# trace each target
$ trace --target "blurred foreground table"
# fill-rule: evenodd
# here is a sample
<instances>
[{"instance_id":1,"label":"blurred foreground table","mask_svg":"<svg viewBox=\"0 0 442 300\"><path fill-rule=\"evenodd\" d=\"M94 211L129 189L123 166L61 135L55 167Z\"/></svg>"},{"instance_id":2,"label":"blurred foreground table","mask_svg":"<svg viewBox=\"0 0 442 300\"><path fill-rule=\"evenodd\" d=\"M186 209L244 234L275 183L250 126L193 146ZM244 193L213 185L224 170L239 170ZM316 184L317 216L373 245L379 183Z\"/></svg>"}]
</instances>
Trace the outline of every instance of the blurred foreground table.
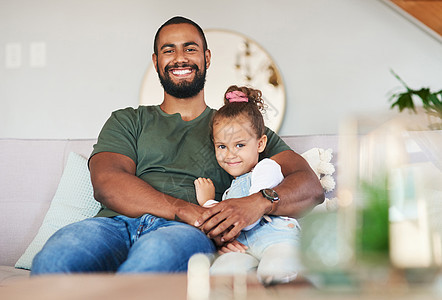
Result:
<instances>
[{"instance_id":1,"label":"blurred foreground table","mask_svg":"<svg viewBox=\"0 0 442 300\"><path fill-rule=\"evenodd\" d=\"M33 277L15 282L8 286L0 288L0 299L4 300L11 299L17 300L24 299L45 300L58 299L104 299L108 300L117 299L187 299L187 274L173 274L161 275L157 274L129 275L93 274L95 275L66 275ZM362 290L348 290L334 289L320 290L315 288L305 281L301 279L292 283L266 287L261 285L254 276L210 276L210 298L199 298L212 300L221 299L251 299L255 300L266 299L307 299L311 300L320 299L374 299L378 300L387 299L442 299L442 293L436 289L437 283L430 289L424 287L412 289L401 285L393 286L387 286L369 287Z\"/></svg>"}]
</instances>

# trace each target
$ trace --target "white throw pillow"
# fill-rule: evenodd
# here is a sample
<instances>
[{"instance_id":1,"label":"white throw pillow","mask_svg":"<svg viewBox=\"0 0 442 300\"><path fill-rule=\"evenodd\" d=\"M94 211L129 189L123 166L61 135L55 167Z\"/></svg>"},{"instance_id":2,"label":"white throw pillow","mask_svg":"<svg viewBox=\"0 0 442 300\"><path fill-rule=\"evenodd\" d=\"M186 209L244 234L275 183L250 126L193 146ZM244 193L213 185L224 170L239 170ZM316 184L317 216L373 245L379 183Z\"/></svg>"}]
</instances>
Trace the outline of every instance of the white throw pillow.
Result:
<instances>
[{"instance_id":1,"label":"white throw pillow","mask_svg":"<svg viewBox=\"0 0 442 300\"><path fill-rule=\"evenodd\" d=\"M48 239L59 229L67 225L96 215L101 207L100 203L95 200L93 196L93 191L86 159L77 153L71 152L69 156L56 192L52 201L49 209L44 219L43 223L34 239L20 258L15 265L16 268L26 269L30 270L33 258L42 248Z\"/></svg>"}]
</instances>

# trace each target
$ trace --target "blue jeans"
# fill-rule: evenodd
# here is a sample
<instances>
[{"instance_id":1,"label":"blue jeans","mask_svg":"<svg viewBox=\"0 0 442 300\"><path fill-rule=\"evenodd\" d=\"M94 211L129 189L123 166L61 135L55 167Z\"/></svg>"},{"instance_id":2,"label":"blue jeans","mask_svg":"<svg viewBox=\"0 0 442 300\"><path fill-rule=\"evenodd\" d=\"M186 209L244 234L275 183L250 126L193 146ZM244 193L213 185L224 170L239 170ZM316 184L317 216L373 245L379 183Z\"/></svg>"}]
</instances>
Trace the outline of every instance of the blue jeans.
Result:
<instances>
[{"instance_id":1,"label":"blue jeans","mask_svg":"<svg viewBox=\"0 0 442 300\"><path fill-rule=\"evenodd\" d=\"M250 230L241 232L237 240L249 248L247 252L259 259L261 259L266 248L275 244L289 244L295 247L299 247L300 234L301 230L299 225L296 219L276 216L269 216L271 223L264 218L259 221L259 223Z\"/></svg>"},{"instance_id":2,"label":"blue jeans","mask_svg":"<svg viewBox=\"0 0 442 300\"><path fill-rule=\"evenodd\" d=\"M187 264L190 257L197 253L212 253L216 250L212 241L198 229L190 225L153 216L148 213L138 218L132 218L121 216L110 218L92 218L68 225L55 233L47 242L43 248L34 258L31 270L31 275L57 273L117 272L122 273L157 272L187 272Z\"/></svg>"}]
</instances>

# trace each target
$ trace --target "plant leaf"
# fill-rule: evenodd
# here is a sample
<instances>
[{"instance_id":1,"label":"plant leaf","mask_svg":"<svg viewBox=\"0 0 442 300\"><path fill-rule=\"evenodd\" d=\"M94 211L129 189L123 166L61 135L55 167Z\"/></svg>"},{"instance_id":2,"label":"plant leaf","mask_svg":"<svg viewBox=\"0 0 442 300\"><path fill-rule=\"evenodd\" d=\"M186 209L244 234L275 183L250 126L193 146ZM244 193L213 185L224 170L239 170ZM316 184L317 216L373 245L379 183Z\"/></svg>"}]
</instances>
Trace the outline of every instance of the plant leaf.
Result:
<instances>
[{"instance_id":1,"label":"plant leaf","mask_svg":"<svg viewBox=\"0 0 442 300\"><path fill-rule=\"evenodd\" d=\"M394 77L396 77L401 83L408 91L412 91L411 90L405 82L391 69L392 70L390 70Z\"/></svg>"},{"instance_id":2,"label":"plant leaf","mask_svg":"<svg viewBox=\"0 0 442 300\"><path fill-rule=\"evenodd\" d=\"M438 99L437 95L435 94L430 94L428 97L429 101L429 105L427 106L431 107L431 109L435 111L435 115L440 116L438 117L442 118L442 101Z\"/></svg>"},{"instance_id":3,"label":"plant leaf","mask_svg":"<svg viewBox=\"0 0 442 300\"><path fill-rule=\"evenodd\" d=\"M402 112L405 108L410 109L416 112L416 110L412 99L412 95L409 93L407 92L403 92L405 93L402 93L394 95L396 99L396 101L391 105L391 109L392 108L396 106L398 107L400 112Z\"/></svg>"},{"instance_id":4,"label":"plant leaf","mask_svg":"<svg viewBox=\"0 0 442 300\"><path fill-rule=\"evenodd\" d=\"M420 97L424 106L424 107L428 106L430 101L429 98L430 94L430 89L428 88L423 88L415 92L416 95Z\"/></svg>"}]
</instances>

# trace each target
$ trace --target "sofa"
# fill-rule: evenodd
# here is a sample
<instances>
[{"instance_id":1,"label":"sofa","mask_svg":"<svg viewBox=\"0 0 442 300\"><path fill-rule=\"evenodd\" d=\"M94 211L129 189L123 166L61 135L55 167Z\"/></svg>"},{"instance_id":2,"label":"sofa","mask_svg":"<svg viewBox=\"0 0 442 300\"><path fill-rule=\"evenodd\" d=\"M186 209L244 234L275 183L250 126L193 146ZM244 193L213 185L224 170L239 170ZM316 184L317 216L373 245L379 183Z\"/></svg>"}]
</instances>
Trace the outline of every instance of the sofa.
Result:
<instances>
[{"instance_id":1,"label":"sofa","mask_svg":"<svg viewBox=\"0 0 442 300\"><path fill-rule=\"evenodd\" d=\"M99 208L99 204L94 200L89 178L86 161L92 150L95 139L0 139L0 220L2 229L0 233L0 286L6 285L16 280L28 277L30 273L28 269L33 254L27 256L27 263L20 262L33 245L35 253L41 245L35 246L36 240L40 235L49 233L43 233L42 229L53 231L58 228L49 228L52 224L47 224L56 219L62 219L58 225L93 216ZM284 136L283 138L296 152L301 153L313 148L333 149L332 164L337 165L338 135L307 135L305 136ZM62 209L55 206L55 201L60 202L66 201L69 197L77 202L77 197L88 201L84 207L66 207ZM73 173L66 168L71 165L73 159L81 159L81 170ZM335 190L329 193L328 198L334 197ZM82 176L79 180L77 174L81 171ZM76 195L77 190L84 194ZM336 178L336 171L332 176ZM83 210L88 210L86 215Z\"/></svg>"}]
</instances>

